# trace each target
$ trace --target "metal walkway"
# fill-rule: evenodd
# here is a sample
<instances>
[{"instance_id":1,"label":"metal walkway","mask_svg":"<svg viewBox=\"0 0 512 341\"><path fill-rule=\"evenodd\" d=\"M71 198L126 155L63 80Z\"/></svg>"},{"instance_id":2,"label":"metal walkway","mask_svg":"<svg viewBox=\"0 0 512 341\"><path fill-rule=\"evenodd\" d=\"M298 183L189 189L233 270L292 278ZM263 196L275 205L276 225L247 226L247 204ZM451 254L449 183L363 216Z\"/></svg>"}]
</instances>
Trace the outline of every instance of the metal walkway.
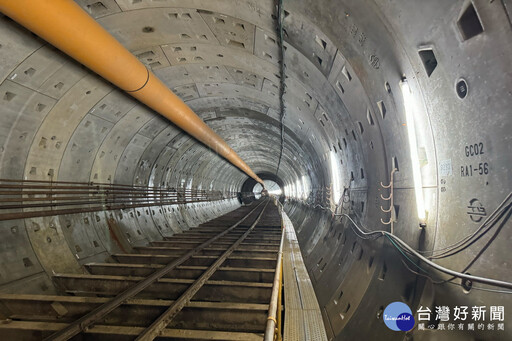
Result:
<instances>
[{"instance_id":1,"label":"metal walkway","mask_svg":"<svg viewBox=\"0 0 512 341\"><path fill-rule=\"evenodd\" d=\"M135 248L136 253L111 255L116 262L108 263L91 263L84 266L89 274L54 274L53 279L62 296L0 294L0 311L5 319L0 325L0 334L4 340L132 340L173 339L216 340L263 340L267 323L280 246L282 239L281 219L277 207L269 200L263 200L161 241L152 242L149 246Z\"/></svg>"},{"instance_id":2,"label":"metal walkway","mask_svg":"<svg viewBox=\"0 0 512 341\"><path fill-rule=\"evenodd\" d=\"M287 215L283 211L282 216L284 236L283 249L284 299L285 297L284 305L286 308L286 316L284 320L284 341L300 341L304 340L313 341L327 341L327 337L320 308L311 281L304 263L293 225Z\"/></svg>"}]
</instances>

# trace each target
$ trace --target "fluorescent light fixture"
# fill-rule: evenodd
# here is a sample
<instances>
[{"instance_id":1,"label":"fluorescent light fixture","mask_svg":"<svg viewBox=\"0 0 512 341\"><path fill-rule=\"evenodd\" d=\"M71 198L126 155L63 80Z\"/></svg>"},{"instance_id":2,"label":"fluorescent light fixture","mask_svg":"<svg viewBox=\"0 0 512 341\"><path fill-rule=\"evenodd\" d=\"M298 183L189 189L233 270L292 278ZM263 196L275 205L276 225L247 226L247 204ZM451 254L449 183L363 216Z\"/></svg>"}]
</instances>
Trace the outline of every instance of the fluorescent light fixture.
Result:
<instances>
[{"instance_id":1,"label":"fluorescent light fixture","mask_svg":"<svg viewBox=\"0 0 512 341\"><path fill-rule=\"evenodd\" d=\"M309 188L309 184L308 180L305 175L303 175L301 181L302 179L303 195L303 199L307 199L307 198L309 194L310 189Z\"/></svg>"},{"instance_id":2,"label":"fluorescent light fixture","mask_svg":"<svg viewBox=\"0 0 512 341\"><path fill-rule=\"evenodd\" d=\"M192 188L193 177L192 179L191 177L187 183L186 188L186 189L191 190ZM185 193L185 196L187 200L190 200L192 198L192 194L191 191L189 191Z\"/></svg>"},{"instance_id":3,"label":"fluorescent light fixture","mask_svg":"<svg viewBox=\"0 0 512 341\"><path fill-rule=\"evenodd\" d=\"M415 103L407 80L404 78L400 83L400 87L403 95L406 117L406 123L408 132L408 136L413 175L417 210L420 221L424 222L426 215L424 201L420 165L418 153L417 141L414 118L415 112Z\"/></svg>"},{"instance_id":4,"label":"fluorescent light fixture","mask_svg":"<svg viewBox=\"0 0 512 341\"><path fill-rule=\"evenodd\" d=\"M337 205L339 201L341 196L340 175L340 171L338 165L337 159L335 154L333 150L330 153L330 160L332 177L333 193L333 199L335 204Z\"/></svg>"}]
</instances>

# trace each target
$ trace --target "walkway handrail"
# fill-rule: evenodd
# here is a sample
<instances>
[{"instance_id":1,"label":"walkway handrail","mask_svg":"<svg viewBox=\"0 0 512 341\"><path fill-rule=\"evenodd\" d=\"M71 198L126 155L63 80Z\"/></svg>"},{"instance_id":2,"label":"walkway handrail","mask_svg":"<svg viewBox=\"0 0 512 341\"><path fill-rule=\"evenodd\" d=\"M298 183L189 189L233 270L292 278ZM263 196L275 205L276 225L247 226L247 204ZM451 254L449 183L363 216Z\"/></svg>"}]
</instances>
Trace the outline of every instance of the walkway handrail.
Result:
<instances>
[{"instance_id":1,"label":"walkway handrail","mask_svg":"<svg viewBox=\"0 0 512 341\"><path fill-rule=\"evenodd\" d=\"M283 221L281 218L281 223L282 229L281 238L277 261L273 283L271 299L268 312L264 341L272 341L276 340L280 341L282 339L281 320L281 315L282 309L281 305L282 297L281 299L283 279L283 256L284 233L285 233ZM274 197L274 202L276 203L282 218L282 210L283 208L280 202Z\"/></svg>"}]
</instances>

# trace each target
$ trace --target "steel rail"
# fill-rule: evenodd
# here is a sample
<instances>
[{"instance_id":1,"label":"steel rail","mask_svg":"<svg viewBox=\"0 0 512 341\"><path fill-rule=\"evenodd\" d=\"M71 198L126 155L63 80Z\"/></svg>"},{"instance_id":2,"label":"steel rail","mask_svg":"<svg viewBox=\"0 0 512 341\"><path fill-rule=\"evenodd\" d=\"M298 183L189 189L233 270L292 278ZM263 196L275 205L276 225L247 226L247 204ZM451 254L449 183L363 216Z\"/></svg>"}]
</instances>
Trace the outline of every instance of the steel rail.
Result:
<instances>
[{"instance_id":1,"label":"steel rail","mask_svg":"<svg viewBox=\"0 0 512 341\"><path fill-rule=\"evenodd\" d=\"M32 204L24 204L0 205L0 210L9 209L21 209L38 208L51 207L74 206L84 205L103 204L114 204L137 203L142 203L140 204L148 203L153 205L151 206L159 206L163 202L167 202L176 203L177 198L160 198L165 200L154 201L154 198L145 198L134 200L118 200L102 198L100 201L85 201L57 202L44 203ZM194 198L190 197L191 201L193 201L198 198ZM44 201L57 201L49 199ZM2 201L0 199L0 204ZM175 200L168 200L173 199Z\"/></svg>"},{"instance_id":2,"label":"steel rail","mask_svg":"<svg viewBox=\"0 0 512 341\"><path fill-rule=\"evenodd\" d=\"M56 181L0 179L0 221L17 219L30 218L79 213L87 213L108 210L192 203L228 199L236 197L234 192L211 191L180 188L147 187L112 184Z\"/></svg>"},{"instance_id":3,"label":"steel rail","mask_svg":"<svg viewBox=\"0 0 512 341\"><path fill-rule=\"evenodd\" d=\"M160 187L133 185L115 184L84 182L49 181L4 179L0 179L0 195L22 195L31 194L35 195L44 194L77 194L81 193L104 194L118 193L129 194L154 194L203 195L209 193L223 193L220 191L212 191L208 192L202 189L195 189L168 187ZM44 190L52 192L44 192Z\"/></svg>"},{"instance_id":4,"label":"steel rail","mask_svg":"<svg viewBox=\"0 0 512 341\"><path fill-rule=\"evenodd\" d=\"M21 212L0 213L0 221L32 218L52 216L82 213L87 213L110 210L116 210L134 208L170 205L216 201L209 199L204 199L204 200L170 201L157 202L144 204L125 204L111 205L107 204L105 205L88 207L69 209L42 210ZM226 197L229 198L236 198L236 196ZM221 198L220 201L227 198Z\"/></svg>"},{"instance_id":5,"label":"steel rail","mask_svg":"<svg viewBox=\"0 0 512 341\"><path fill-rule=\"evenodd\" d=\"M158 192L154 191L130 191L122 190L124 191L115 190L111 191L103 190L100 191L96 190L79 190L75 191L4 191L0 191L0 194L4 193L6 196L10 196L19 199L19 196L24 196L24 199L32 198L36 195L44 195L48 196L63 195L73 195L71 194L83 195L120 196L131 196L135 197L146 196L170 196L189 195L195 196L211 194L213 193L217 194L220 193L216 191L208 192L203 190L199 192L200 191L162 191Z\"/></svg>"},{"instance_id":6,"label":"steel rail","mask_svg":"<svg viewBox=\"0 0 512 341\"><path fill-rule=\"evenodd\" d=\"M151 187L140 185L120 184L116 183L90 182L65 181L45 180L40 180L18 179L10 179L0 178L0 182L7 182L14 183L12 182L21 183L35 183L58 184L70 184L85 185L104 186L125 187L134 188L132 187L149 188L157 188L155 189L162 188L157 186Z\"/></svg>"},{"instance_id":7,"label":"steel rail","mask_svg":"<svg viewBox=\"0 0 512 341\"><path fill-rule=\"evenodd\" d=\"M223 193L219 191L211 191L209 192L205 190L197 191L169 190L155 191L156 190L140 191L117 190L93 189L81 189L70 191L64 191L58 190L52 191L56 188L50 188L51 192L45 191L16 190L16 191L0 191L0 195L11 195L15 196L26 195L39 195L46 194L50 195L63 194L126 194L143 195L148 193L157 195L160 194L191 195L205 194L216 193Z\"/></svg>"},{"instance_id":8,"label":"steel rail","mask_svg":"<svg viewBox=\"0 0 512 341\"><path fill-rule=\"evenodd\" d=\"M0 198L0 203L7 203L11 202L15 203L22 202L57 202L64 201L93 200L106 200L127 199L131 199L134 201L143 201L159 199L176 199L179 197L176 195L160 195L156 194L148 195L144 194L128 195L125 194L121 195L111 194L103 196L99 196L92 194L88 196L83 195L79 196L53 197L49 192L46 197L36 197L38 198L30 197L22 197L24 198L16 197ZM198 194L193 196L197 198Z\"/></svg>"},{"instance_id":9,"label":"steel rail","mask_svg":"<svg viewBox=\"0 0 512 341\"><path fill-rule=\"evenodd\" d=\"M156 271L147 277L133 285L113 298L109 301L103 304L77 320L71 323L64 328L44 339L46 341L63 341L71 338L83 331L96 322L104 317L127 300L133 297L145 289L164 276L172 270L183 263L203 249L233 230L249 217L257 209L265 202L262 202L253 209L246 215L233 225L222 232L206 241L177 259L171 262L164 267Z\"/></svg>"},{"instance_id":10,"label":"steel rail","mask_svg":"<svg viewBox=\"0 0 512 341\"><path fill-rule=\"evenodd\" d=\"M59 186L59 183L54 183L58 186L52 185L32 185L34 186L26 185L12 185L0 184L0 189L38 189L45 190L58 189L93 190L126 190L126 187L120 188L119 189L115 186L104 186L90 185L68 186ZM134 187L129 190L136 192L144 192L148 191L153 192L178 191L176 189L158 188L142 187L140 188ZM182 191L191 191L189 192L197 191L201 191L203 190L182 189Z\"/></svg>"},{"instance_id":11,"label":"steel rail","mask_svg":"<svg viewBox=\"0 0 512 341\"><path fill-rule=\"evenodd\" d=\"M221 266L225 261L239 246L254 229L259 222L270 200L265 200L266 203L254 222L247 230L244 234L239 237L202 275L192 283L180 297L174 301L166 311L161 315L135 339L139 341L149 341L159 336L171 321L185 306L192 298L203 286L206 282Z\"/></svg>"},{"instance_id":12,"label":"steel rail","mask_svg":"<svg viewBox=\"0 0 512 341\"><path fill-rule=\"evenodd\" d=\"M264 341L273 341L276 333L276 329L281 328L277 325L277 321L282 319L278 315L278 311L280 308L280 301L282 286L281 287L282 279L282 258L284 239L284 228L282 228L281 239L279 249L272 290L271 298L268 312L266 328L264 337Z\"/></svg>"}]
</instances>

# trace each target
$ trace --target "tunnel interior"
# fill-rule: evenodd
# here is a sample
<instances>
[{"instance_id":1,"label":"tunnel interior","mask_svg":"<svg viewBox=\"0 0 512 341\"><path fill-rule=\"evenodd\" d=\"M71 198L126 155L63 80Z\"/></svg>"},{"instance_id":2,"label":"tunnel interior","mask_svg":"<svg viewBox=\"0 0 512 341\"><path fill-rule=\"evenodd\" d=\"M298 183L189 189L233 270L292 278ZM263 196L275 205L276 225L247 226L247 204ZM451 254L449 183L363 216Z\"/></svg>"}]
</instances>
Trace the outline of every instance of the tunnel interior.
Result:
<instances>
[{"instance_id":1,"label":"tunnel interior","mask_svg":"<svg viewBox=\"0 0 512 341\"><path fill-rule=\"evenodd\" d=\"M512 310L510 295L485 286L463 287L460 278L445 284L434 283L443 278L439 273L425 273L406 262L386 238L360 238L344 214L366 230L390 230L416 250L425 251L446 248L479 228L497 209L510 208L512 145L511 95L511 1L473 1L287 0L283 1L282 32L278 30L276 1L228 0L76 0L77 4L127 48L212 128L266 183L269 191L281 191L285 209L295 227L302 253L316 293L328 339L440 339L436 331L413 330L406 335L388 330L382 320L382 310L391 302L402 301L412 308L465 305L504 306ZM105 260L119 250L141 245L198 225L241 206L236 193L261 192L261 185L167 120L4 15L0 19L0 130L0 178L9 180L114 184L203 191L216 194L215 200L176 205L162 205L0 221L0 291L11 293L53 293L52 273L69 272L82 273L82 263ZM455 255L435 260L442 266L481 276L512 281L512 264L508 250L512 234L506 213L500 215L493 224L501 224L494 236L486 236ZM511 329L499 332L455 330L444 339L509 339ZM8 213L30 212L30 208L6 208ZM280 32L284 49L280 53Z\"/></svg>"},{"instance_id":2,"label":"tunnel interior","mask_svg":"<svg viewBox=\"0 0 512 341\"><path fill-rule=\"evenodd\" d=\"M262 184L258 184L253 188L253 192L257 193L262 191L263 189L267 190L269 194L277 196L281 196L279 195L283 194L280 186L275 182L271 180L264 180L264 188Z\"/></svg>"}]
</instances>

